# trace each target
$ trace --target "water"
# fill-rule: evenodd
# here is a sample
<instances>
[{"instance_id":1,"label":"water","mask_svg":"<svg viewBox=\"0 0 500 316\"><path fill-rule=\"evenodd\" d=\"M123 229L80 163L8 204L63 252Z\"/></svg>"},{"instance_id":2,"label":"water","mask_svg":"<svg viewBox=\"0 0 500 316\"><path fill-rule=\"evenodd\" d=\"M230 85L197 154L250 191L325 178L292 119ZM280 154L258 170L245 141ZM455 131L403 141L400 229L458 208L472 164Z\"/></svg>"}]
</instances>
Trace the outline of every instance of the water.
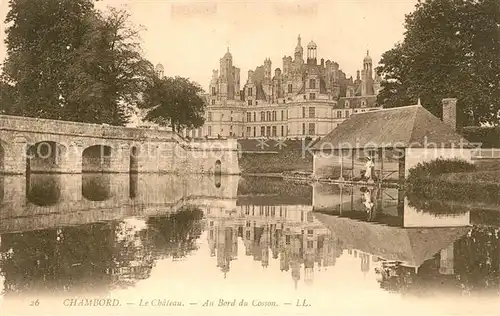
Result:
<instances>
[{"instance_id":1,"label":"water","mask_svg":"<svg viewBox=\"0 0 500 316\"><path fill-rule=\"evenodd\" d=\"M496 210L479 210L406 196L396 189L378 189L320 184L296 184L276 179L202 176L85 174L81 175L32 175L28 177L0 177L0 310L2 315L182 315L201 313L211 315L257 314L268 315L320 315L328 313L339 315L422 315L494 315L500 306L500 212ZM117 306L83 306L86 304L105 304Z\"/></svg>"}]
</instances>

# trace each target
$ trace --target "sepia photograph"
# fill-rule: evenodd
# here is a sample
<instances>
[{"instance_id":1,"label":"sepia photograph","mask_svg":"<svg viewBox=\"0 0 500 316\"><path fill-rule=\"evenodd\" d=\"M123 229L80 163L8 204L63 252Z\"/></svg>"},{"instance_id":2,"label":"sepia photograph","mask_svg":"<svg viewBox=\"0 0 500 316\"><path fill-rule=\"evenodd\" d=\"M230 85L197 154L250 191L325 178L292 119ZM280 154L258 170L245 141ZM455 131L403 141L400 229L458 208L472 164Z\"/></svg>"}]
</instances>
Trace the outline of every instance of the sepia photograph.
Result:
<instances>
[{"instance_id":1,"label":"sepia photograph","mask_svg":"<svg viewBox=\"0 0 500 316\"><path fill-rule=\"evenodd\" d=\"M189 316L193 315L388 316L498 316L500 311L500 0L0 0L0 316Z\"/></svg>"}]
</instances>

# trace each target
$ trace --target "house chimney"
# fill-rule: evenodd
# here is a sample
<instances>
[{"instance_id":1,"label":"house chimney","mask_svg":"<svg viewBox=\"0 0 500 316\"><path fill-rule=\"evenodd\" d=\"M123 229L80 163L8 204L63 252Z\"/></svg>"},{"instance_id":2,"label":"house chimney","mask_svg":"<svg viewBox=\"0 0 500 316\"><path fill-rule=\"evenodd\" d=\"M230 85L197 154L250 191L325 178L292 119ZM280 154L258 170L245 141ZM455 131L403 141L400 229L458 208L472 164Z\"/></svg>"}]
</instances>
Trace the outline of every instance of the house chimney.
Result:
<instances>
[{"instance_id":1,"label":"house chimney","mask_svg":"<svg viewBox=\"0 0 500 316\"><path fill-rule=\"evenodd\" d=\"M442 114L443 122L448 125L454 130L456 130L456 107L457 99L455 98L447 98L442 100Z\"/></svg>"}]
</instances>

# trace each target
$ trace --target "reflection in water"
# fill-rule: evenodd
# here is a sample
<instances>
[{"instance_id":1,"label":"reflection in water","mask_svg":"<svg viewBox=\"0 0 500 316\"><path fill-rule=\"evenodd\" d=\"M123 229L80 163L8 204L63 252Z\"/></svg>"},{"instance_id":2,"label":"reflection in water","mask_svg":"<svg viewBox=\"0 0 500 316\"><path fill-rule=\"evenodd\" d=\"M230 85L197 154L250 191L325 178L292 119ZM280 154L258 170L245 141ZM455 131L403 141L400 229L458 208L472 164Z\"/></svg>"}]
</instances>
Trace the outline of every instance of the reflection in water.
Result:
<instances>
[{"instance_id":1,"label":"reflection in water","mask_svg":"<svg viewBox=\"0 0 500 316\"><path fill-rule=\"evenodd\" d=\"M104 173L83 173L82 176L82 194L87 200L94 201L105 201L111 197L111 175Z\"/></svg>"},{"instance_id":2,"label":"reflection in water","mask_svg":"<svg viewBox=\"0 0 500 316\"><path fill-rule=\"evenodd\" d=\"M138 174L136 173L130 173L129 176L129 196L131 199L135 199L137 197L138 185Z\"/></svg>"},{"instance_id":3,"label":"reflection in water","mask_svg":"<svg viewBox=\"0 0 500 316\"><path fill-rule=\"evenodd\" d=\"M215 186L216 188L220 188L221 186L221 175L220 173L216 173L214 177Z\"/></svg>"},{"instance_id":4,"label":"reflection in water","mask_svg":"<svg viewBox=\"0 0 500 316\"><path fill-rule=\"evenodd\" d=\"M124 197L115 208L113 217L97 218L92 210L80 213L76 222L66 225L64 214L53 217L53 221L42 228L22 229L23 218L1 218L0 271L4 278L5 297L23 293L91 292L116 293L117 287L127 290L138 286L138 281L145 282L140 291L147 289L151 295L161 296L162 287L151 285L158 278L160 284L182 284L184 291L207 285L211 287L224 286L231 292L242 291L246 285L266 277L259 286L280 292L285 286L315 296L336 287L361 293L367 289L378 288L380 293L395 292L408 295L429 296L443 294L500 294L500 236L498 227L485 225L469 226L471 218L468 212L455 214L423 212L410 204L404 194L396 189L375 189L318 185L300 185L273 179L267 180L255 178L241 179L236 190L227 190L226 183L238 183L231 178L224 179L219 188L217 178L176 178L172 176L108 176L104 186L102 175L82 178L82 195L95 190L116 194ZM186 271L200 278L183 279L181 271ZM127 198L135 198L134 203L128 203Z\"/></svg>"},{"instance_id":5,"label":"reflection in water","mask_svg":"<svg viewBox=\"0 0 500 316\"><path fill-rule=\"evenodd\" d=\"M40 206L52 206L56 205L59 201L61 196L61 185L60 181L62 176L60 175L32 174L31 174L25 178L27 178L26 184L27 198L30 203Z\"/></svg>"}]
</instances>

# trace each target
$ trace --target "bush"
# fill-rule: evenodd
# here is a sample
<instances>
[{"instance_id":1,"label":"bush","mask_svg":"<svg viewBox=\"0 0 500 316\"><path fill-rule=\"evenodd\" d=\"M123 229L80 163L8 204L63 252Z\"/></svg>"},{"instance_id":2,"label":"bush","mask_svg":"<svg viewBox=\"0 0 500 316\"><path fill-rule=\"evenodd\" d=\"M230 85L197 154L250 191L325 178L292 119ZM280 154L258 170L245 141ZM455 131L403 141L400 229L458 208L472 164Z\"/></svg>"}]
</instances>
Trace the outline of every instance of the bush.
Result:
<instances>
[{"instance_id":1,"label":"bush","mask_svg":"<svg viewBox=\"0 0 500 316\"><path fill-rule=\"evenodd\" d=\"M458 159L438 159L428 162L419 163L414 168L410 169L407 181L411 183L412 181L416 181L418 179L424 179L433 178L446 173L472 172L476 170L475 165L471 163L464 160Z\"/></svg>"}]
</instances>

